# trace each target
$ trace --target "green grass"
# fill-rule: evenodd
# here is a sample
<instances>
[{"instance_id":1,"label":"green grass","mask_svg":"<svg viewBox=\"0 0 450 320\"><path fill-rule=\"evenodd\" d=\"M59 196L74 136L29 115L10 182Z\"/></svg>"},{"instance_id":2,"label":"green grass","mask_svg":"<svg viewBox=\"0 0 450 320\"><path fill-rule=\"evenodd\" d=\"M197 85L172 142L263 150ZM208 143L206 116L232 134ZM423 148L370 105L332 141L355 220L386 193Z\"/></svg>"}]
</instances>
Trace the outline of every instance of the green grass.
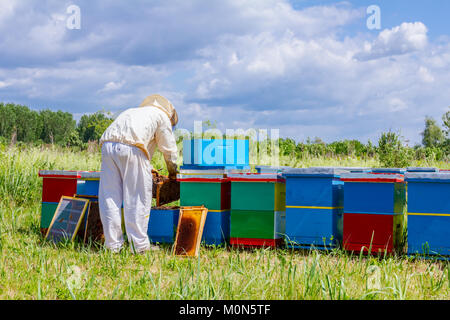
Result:
<instances>
[{"instance_id":1,"label":"green grass","mask_svg":"<svg viewBox=\"0 0 450 320\"><path fill-rule=\"evenodd\" d=\"M39 169L67 169L98 170L100 165L100 155L96 153L74 152L68 150L27 148L23 150L15 149L0 149L0 299L269 299L448 299L450 292L450 266L447 262L397 257L378 258L347 254L337 249L328 253L284 249L272 250L268 249L240 250L228 248L202 247L198 259L178 258L171 256L171 246L162 246L160 251L147 253L143 255L132 255L128 249L114 255L95 244L64 243L57 246L42 241L39 231L41 180L37 175ZM349 158L345 159L311 159L301 163L293 163L288 159L282 159L281 165L312 166L327 166L331 165L348 166L374 166L378 162L374 159L364 161ZM153 162L155 167L163 168L162 156L158 153Z\"/></svg>"}]
</instances>

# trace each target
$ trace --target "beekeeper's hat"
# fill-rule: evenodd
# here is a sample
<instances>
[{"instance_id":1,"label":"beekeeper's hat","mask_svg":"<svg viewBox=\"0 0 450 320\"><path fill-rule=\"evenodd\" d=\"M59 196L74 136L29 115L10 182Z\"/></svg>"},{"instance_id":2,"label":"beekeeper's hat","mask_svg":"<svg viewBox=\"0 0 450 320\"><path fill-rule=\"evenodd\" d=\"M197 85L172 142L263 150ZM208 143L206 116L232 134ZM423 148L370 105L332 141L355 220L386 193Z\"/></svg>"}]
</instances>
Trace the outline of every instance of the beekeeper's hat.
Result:
<instances>
[{"instance_id":1,"label":"beekeeper's hat","mask_svg":"<svg viewBox=\"0 0 450 320\"><path fill-rule=\"evenodd\" d=\"M168 115L169 118L173 127L176 125L178 121L178 117L177 113L175 109L169 100L162 96L157 94L153 94L144 99L144 101L140 104L139 108L140 107L152 106L158 108Z\"/></svg>"}]
</instances>

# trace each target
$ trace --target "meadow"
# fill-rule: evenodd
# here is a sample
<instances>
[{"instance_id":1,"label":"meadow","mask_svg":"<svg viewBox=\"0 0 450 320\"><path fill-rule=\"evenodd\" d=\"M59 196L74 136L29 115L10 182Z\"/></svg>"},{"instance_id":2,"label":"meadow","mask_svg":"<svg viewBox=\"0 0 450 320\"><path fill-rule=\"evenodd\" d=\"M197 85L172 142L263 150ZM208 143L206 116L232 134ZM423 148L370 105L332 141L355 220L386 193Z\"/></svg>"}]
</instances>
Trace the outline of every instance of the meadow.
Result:
<instances>
[{"instance_id":1,"label":"meadow","mask_svg":"<svg viewBox=\"0 0 450 320\"><path fill-rule=\"evenodd\" d=\"M143 255L132 255L129 249L117 254L111 253L98 244L65 243L57 245L44 242L39 232L40 204L42 182L38 175L39 169L70 170L100 170L100 156L98 152L78 151L56 147L35 147L29 146L9 147L0 145L0 299L268 299L448 299L450 292L450 264L444 261L402 256L368 257L356 253L350 254L336 249L327 253L286 249L273 250L269 249L240 250L227 247L202 247L198 259L179 258L171 256L171 246L161 246L161 250L149 252ZM365 159L350 156L310 158L299 161L289 157L282 157L280 164L299 167L318 166L379 166L377 158ZM412 165L430 165L450 169L448 162L416 163ZM157 153L153 160L154 168L164 168L161 154Z\"/></svg>"}]
</instances>

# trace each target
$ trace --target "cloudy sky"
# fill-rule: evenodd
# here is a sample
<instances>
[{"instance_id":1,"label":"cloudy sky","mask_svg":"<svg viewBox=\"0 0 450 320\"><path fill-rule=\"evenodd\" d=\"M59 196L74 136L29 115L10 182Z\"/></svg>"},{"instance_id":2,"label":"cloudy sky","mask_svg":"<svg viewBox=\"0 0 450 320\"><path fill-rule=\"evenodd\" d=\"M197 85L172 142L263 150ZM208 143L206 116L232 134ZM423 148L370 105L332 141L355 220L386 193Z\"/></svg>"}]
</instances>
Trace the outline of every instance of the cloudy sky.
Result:
<instances>
[{"instance_id":1,"label":"cloudy sky","mask_svg":"<svg viewBox=\"0 0 450 320\"><path fill-rule=\"evenodd\" d=\"M114 112L138 105L148 94L157 93L167 96L176 107L180 116L179 127L192 129L194 120L215 120L219 128L279 128L281 136L303 141L308 137L319 137L329 142L341 139L377 140L382 131L397 130L412 144L420 142L425 116L431 116L440 121L450 104L450 0L421 1L399 0L344 1L296 0L145 0L122 1L0 0L0 101L24 104L36 110L47 108L72 112L77 119L83 114L103 109ZM381 30L369 29L367 7L377 4L381 11ZM66 8L76 4L80 9L80 29L69 29L66 22L74 22Z\"/></svg>"}]
</instances>

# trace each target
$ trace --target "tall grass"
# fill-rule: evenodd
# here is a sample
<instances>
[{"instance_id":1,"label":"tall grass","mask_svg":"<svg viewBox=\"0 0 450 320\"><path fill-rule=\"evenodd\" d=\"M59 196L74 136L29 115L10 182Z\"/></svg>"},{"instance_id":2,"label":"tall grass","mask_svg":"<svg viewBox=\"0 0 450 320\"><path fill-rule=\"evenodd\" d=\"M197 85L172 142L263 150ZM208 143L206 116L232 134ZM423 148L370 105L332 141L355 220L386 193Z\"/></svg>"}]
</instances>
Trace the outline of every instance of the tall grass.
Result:
<instances>
[{"instance_id":1,"label":"tall grass","mask_svg":"<svg viewBox=\"0 0 450 320\"><path fill-rule=\"evenodd\" d=\"M128 249L114 255L96 244L65 243L57 245L43 242L39 232L41 180L37 175L39 169L99 170L101 157L98 153L74 152L69 150L28 148L24 150L9 148L0 151L0 299L268 299L448 299L450 291L450 267L447 262L390 256L384 258L370 257L334 250L327 253L316 251L304 251L289 249L268 249L240 250L227 247L202 247L198 259L182 259L171 256L171 246L161 246L161 250L143 255L132 255ZM290 159L282 159L282 165L312 166L373 166L377 160L363 162L349 158L345 159L311 159L302 163L292 163ZM164 167L161 155L156 155L153 165L158 168Z\"/></svg>"}]
</instances>

